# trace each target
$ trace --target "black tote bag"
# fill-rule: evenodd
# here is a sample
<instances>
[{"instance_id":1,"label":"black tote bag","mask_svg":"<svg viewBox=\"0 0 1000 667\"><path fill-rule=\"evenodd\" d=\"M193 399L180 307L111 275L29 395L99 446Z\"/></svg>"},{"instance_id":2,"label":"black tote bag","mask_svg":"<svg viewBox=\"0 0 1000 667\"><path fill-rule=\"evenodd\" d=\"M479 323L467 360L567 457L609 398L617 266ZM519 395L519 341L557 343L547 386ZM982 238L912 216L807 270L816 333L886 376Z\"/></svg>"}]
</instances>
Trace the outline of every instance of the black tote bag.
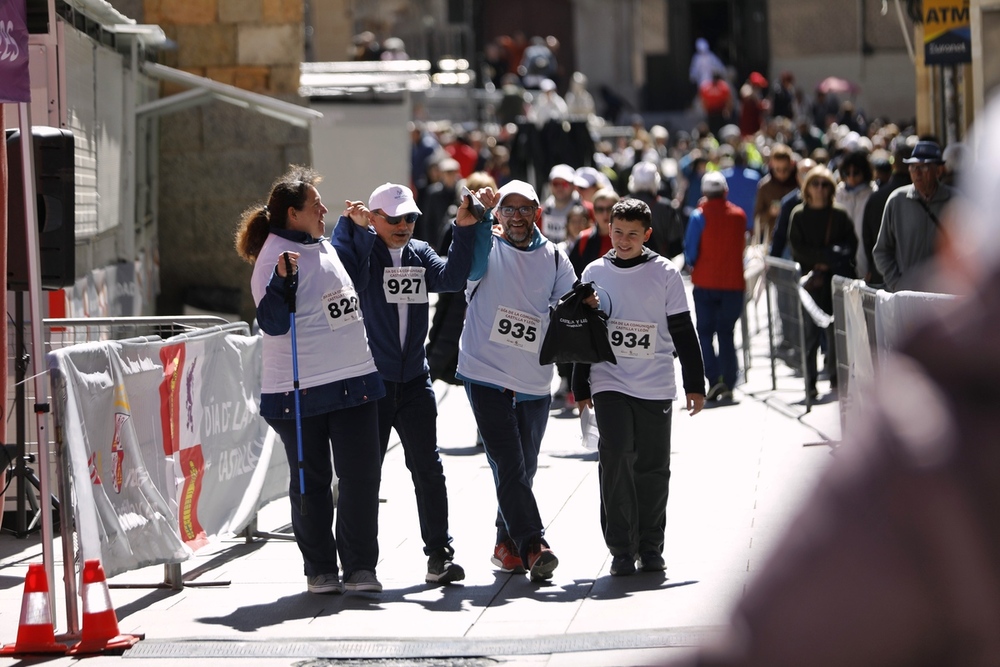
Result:
<instances>
[{"instance_id":1,"label":"black tote bag","mask_svg":"<svg viewBox=\"0 0 1000 667\"><path fill-rule=\"evenodd\" d=\"M541 345L539 357L540 364L561 363L597 363L606 361L617 365L616 358L608 337L607 321L608 316L601 310L586 305L582 302L595 292L593 282L583 283L578 281L571 290L561 297L555 306L550 307L550 318L549 325Z\"/></svg>"}]
</instances>

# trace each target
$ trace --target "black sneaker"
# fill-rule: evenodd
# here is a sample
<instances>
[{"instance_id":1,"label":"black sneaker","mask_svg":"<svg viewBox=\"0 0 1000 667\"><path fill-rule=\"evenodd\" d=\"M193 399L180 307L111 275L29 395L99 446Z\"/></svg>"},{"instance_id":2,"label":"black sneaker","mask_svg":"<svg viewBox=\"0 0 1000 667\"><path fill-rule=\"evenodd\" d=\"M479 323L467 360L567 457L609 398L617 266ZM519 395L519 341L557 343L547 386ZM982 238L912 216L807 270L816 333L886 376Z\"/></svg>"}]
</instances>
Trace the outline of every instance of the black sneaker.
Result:
<instances>
[{"instance_id":1,"label":"black sneaker","mask_svg":"<svg viewBox=\"0 0 1000 667\"><path fill-rule=\"evenodd\" d=\"M666 568L664 559L662 555L656 552L645 552L639 555L641 566L641 570L644 572L655 572L664 571Z\"/></svg>"},{"instance_id":2,"label":"black sneaker","mask_svg":"<svg viewBox=\"0 0 1000 667\"><path fill-rule=\"evenodd\" d=\"M613 557L612 563L610 569L611 576L625 576L634 574L636 571L634 554L620 554Z\"/></svg>"},{"instance_id":3,"label":"black sneaker","mask_svg":"<svg viewBox=\"0 0 1000 667\"><path fill-rule=\"evenodd\" d=\"M453 582L463 580L465 576L464 568L452 561L454 550L450 547L442 547L431 553L428 558L428 567L425 579L427 583L447 584Z\"/></svg>"},{"instance_id":4,"label":"black sneaker","mask_svg":"<svg viewBox=\"0 0 1000 667\"><path fill-rule=\"evenodd\" d=\"M534 538L530 543L528 550L528 558L527 567L531 582L538 582L550 579L559 562L558 559L548 546L539 538Z\"/></svg>"},{"instance_id":5,"label":"black sneaker","mask_svg":"<svg viewBox=\"0 0 1000 667\"><path fill-rule=\"evenodd\" d=\"M725 383L720 381L714 384L709 390L706 396L706 401L714 401L719 400L721 396L729 390Z\"/></svg>"}]
</instances>

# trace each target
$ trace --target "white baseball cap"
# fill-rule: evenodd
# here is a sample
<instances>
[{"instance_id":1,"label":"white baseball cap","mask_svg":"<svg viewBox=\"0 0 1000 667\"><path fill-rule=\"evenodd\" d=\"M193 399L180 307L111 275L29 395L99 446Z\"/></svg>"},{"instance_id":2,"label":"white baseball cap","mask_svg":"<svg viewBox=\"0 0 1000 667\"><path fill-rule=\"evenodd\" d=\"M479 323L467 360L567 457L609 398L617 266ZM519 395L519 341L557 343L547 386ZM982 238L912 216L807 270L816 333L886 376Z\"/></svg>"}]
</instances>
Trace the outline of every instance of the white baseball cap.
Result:
<instances>
[{"instance_id":1,"label":"white baseball cap","mask_svg":"<svg viewBox=\"0 0 1000 667\"><path fill-rule=\"evenodd\" d=\"M398 216L410 213L421 213L409 188L403 185L387 183L373 190L369 200L368 207L371 211L380 210L389 216Z\"/></svg>"},{"instance_id":2,"label":"white baseball cap","mask_svg":"<svg viewBox=\"0 0 1000 667\"><path fill-rule=\"evenodd\" d=\"M728 184L725 177L721 172L716 171L712 171L704 174L701 181L702 191L703 194L718 194L728 191Z\"/></svg>"},{"instance_id":3,"label":"white baseball cap","mask_svg":"<svg viewBox=\"0 0 1000 667\"><path fill-rule=\"evenodd\" d=\"M511 194L519 194L539 205L539 199L535 190L529 183L518 180L512 180L501 187L498 191L500 198L496 206L501 206L506 197Z\"/></svg>"},{"instance_id":4,"label":"white baseball cap","mask_svg":"<svg viewBox=\"0 0 1000 667\"><path fill-rule=\"evenodd\" d=\"M550 169L549 176L549 182L559 179L566 181L570 183L574 183L576 179L576 170L568 164L557 164Z\"/></svg>"}]
</instances>

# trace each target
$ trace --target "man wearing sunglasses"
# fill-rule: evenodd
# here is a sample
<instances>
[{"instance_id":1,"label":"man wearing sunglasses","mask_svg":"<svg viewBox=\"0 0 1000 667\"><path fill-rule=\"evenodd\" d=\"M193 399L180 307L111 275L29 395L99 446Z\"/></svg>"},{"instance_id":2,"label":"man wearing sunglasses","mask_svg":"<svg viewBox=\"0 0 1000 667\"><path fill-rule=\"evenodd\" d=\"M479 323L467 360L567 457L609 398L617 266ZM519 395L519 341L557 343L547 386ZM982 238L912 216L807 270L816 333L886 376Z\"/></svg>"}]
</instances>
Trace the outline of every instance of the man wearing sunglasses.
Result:
<instances>
[{"instance_id":1,"label":"man wearing sunglasses","mask_svg":"<svg viewBox=\"0 0 1000 667\"><path fill-rule=\"evenodd\" d=\"M559 561L543 537L543 524L531 487L548 418L553 367L539 364L539 349L547 328L549 307L573 287L576 277L568 258L536 226L540 213L540 201L532 185L515 179L500 188L498 205L488 217L497 220L501 230L487 241L485 265L479 266L479 249L467 288L468 308L460 345L457 375L465 385L484 443L485 452L494 475L499 508L496 545L491 561L503 572L520 573L528 571L533 582L550 578Z\"/></svg>"},{"instance_id":2,"label":"man wearing sunglasses","mask_svg":"<svg viewBox=\"0 0 1000 667\"><path fill-rule=\"evenodd\" d=\"M461 580L466 576L462 567L453 561L454 552L448 528L448 501L443 466L437 450L436 423L437 409L424 348L428 330L428 292L455 292L464 287L472 264L474 240L478 232L487 242L491 233L488 223L479 224L467 198L458 210L448 259L441 258L426 242L411 238L420 212L408 187L387 182L372 193L366 208L362 201L345 202L346 209L333 232L333 243L358 292L373 357L386 387L386 394L378 403L379 433L382 459L386 454L391 428L395 428L400 438L406 464L414 483L420 529L428 564L425 582L443 584ZM479 194L489 204L496 195L488 188Z\"/></svg>"}]
</instances>

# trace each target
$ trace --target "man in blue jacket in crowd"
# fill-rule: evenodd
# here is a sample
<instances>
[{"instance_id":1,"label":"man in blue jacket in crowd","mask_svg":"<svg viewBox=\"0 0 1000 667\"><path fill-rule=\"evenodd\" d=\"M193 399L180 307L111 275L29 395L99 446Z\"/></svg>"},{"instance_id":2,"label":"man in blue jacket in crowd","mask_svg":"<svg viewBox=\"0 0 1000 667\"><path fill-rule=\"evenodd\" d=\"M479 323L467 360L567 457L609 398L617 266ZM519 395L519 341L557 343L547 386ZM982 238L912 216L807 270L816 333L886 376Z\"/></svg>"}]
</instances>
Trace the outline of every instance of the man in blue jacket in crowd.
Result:
<instances>
[{"instance_id":1,"label":"man in blue jacket in crowd","mask_svg":"<svg viewBox=\"0 0 1000 667\"><path fill-rule=\"evenodd\" d=\"M441 257L425 242L411 238L420 211L408 187L387 182L372 193L366 209L362 201L345 202L347 208L334 229L332 241L359 294L372 354L386 388L386 396L378 401L379 435L383 460L387 449L391 429L395 427L402 444L406 464L414 483L421 535L428 560L426 582L444 584L465 579L464 569L454 562L448 525L448 503L444 472L437 446L436 426L437 408L424 347L428 331L428 292L453 292L464 288L472 266L474 241L477 233L490 236L489 224L478 224L466 198L459 209L447 260ZM492 191L482 191L485 203L491 205Z\"/></svg>"}]
</instances>

